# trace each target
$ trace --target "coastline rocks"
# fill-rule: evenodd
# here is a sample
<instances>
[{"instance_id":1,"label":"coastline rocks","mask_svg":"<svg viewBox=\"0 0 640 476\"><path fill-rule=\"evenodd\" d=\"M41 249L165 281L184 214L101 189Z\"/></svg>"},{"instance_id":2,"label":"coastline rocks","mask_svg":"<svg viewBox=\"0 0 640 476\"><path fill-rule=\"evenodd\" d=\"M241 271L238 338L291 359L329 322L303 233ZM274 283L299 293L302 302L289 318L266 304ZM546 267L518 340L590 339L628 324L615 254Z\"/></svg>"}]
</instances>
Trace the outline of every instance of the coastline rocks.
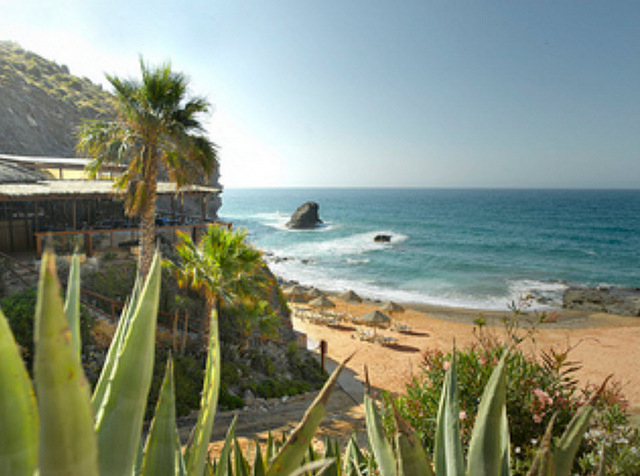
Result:
<instances>
[{"instance_id":1,"label":"coastline rocks","mask_svg":"<svg viewBox=\"0 0 640 476\"><path fill-rule=\"evenodd\" d=\"M391 242L391 235L383 234L379 234L375 236L373 240L375 242L387 243Z\"/></svg>"},{"instance_id":2,"label":"coastline rocks","mask_svg":"<svg viewBox=\"0 0 640 476\"><path fill-rule=\"evenodd\" d=\"M566 290L563 299L563 308L608 313L626 316L640 317L640 288L623 288L607 287L585 288L572 287Z\"/></svg>"},{"instance_id":3,"label":"coastline rocks","mask_svg":"<svg viewBox=\"0 0 640 476\"><path fill-rule=\"evenodd\" d=\"M286 223L286 227L292 229L311 229L317 227L323 223L318 214L319 207L317 203L309 201L297 208L290 220Z\"/></svg>"}]
</instances>

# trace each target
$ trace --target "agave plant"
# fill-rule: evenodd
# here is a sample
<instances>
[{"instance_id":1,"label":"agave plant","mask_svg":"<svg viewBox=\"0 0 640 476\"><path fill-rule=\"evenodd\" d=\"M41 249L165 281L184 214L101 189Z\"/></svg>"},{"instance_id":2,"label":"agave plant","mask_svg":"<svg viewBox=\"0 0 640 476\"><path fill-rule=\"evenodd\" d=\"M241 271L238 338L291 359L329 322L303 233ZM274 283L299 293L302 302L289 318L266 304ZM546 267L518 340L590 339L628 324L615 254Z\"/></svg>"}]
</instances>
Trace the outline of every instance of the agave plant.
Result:
<instances>
[{"instance_id":1,"label":"agave plant","mask_svg":"<svg viewBox=\"0 0 640 476\"><path fill-rule=\"evenodd\" d=\"M47 252L43 255L38 291L35 321L34 385L30 381L8 323L0 310L0 469L0 475L114 475L133 474L136 467L141 474L204 474L208 444L217 402L220 358L216 314L212 314L211 337L200 414L193 437L183 458L177 437L172 400L172 365L169 361L158 410L145 446L141 442L144 411L150 386L154 359L156 322L160 288L160 258L156 254L150 273L144 282L138 280L128 303L123 312L98 382L92 396L80 362L79 309L79 260L74 256L71 267L66 303L62 301L53 253ZM174 458L173 466L166 463L169 454Z\"/></svg>"},{"instance_id":2,"label":"agave plant","mask_svg":"<svg viewBox=\"0 0 640 476\"><path fill-rule=\"evenodd\" d=\"M375 402L367 392L365 396L366 421L371 451L367 456L352 439L342 455L336 442L328 441L324 455L317 454L310 445L325 413L328 398L347 359L336 369L291 435L279 444L270 437L264 453L257 442L252 465L241 452L235 438L235 421L231 424L221 455L212 465L208 458L208 446L217 405L220 382L220 347L216 311L212 312L206 369L199 416L186 450L182 452L175 420L172 360L168 361L154 417L146 441L142 441L143 418L153 370L156 322L160 287L160 259L157 253L145 281L138 279L129 301L123 311L100 377L92 396L80 362L79 309L79 260L74 256L65 303L62 299L53 254L46 251L42 261L35 320L34 385L30 380L7 321L0 310L0 476L67 475L168 475L261 476L320 474L359 476L378 472L383 476L436 475L450 476L509 475L509 433L505 405L506 387L505 354L495 368L483 394L465 462L458 426L458 403L455 354L446 376L440 402L433 464L414 432L395 411L396 433L392 443L386 438ZM580 409L552 451L550 428L545 436L531 472L532 476L567 476L592 410L591 402Z\"/></svg>"},{"instance_id":3,"label":"agave plant","mask_svg":"<svg viewBox=\"0 0 640 476\"><path fill-rule=\"evenodd\" d=\"M76 256L72 259L66 302L62 301L53 252L45 252L42 261L35 320L35 377L33 386L7 321L0 309L0 476L65 475L176 475L202 476L209 467L208 447L216 409L220 384L220 348L217 311L212 312L206 369L199 416L186 449L182 452L175 420L173 365L170 358L167 364L154 417L146 441L142 441L143 418L150 386L154 359L156 323L160 288L160 258L157 253L145 281L137 280L131 296L123 311L100 376L92 395L80 362L79 308L80 284L79 261ZM276 453L273 444L266 459L254 461L254 474L278 475L306 471L329 465L330 461L304 463L305 453L326 411L326 403L345 361L331 376L295 431ZM230 450L228 440L214 474L232 474L227 459ZM234 424L228 433L233 436Z\"/></svg>"}]
</instances>

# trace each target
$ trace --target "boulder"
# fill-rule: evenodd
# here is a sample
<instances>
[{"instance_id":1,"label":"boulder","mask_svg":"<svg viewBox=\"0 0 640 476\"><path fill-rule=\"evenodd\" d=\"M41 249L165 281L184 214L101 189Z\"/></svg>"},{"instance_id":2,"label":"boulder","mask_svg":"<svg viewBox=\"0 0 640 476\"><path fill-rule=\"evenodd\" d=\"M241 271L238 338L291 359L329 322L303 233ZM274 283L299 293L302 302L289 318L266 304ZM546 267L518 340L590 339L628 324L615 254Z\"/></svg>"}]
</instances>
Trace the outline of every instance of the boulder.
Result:
<instances>
[{"instance_id":1,"label":"boulder","mask_svg":"<svg viewBox=\"0 0 640 476\"><path fill-rule=\"evenodd\" d=\"M608 313L619 315L636 317L640 316L640 290L631 288L602 287L584 288L573 287L566 290L563 299L563 308Z\"/></svg>"},{"instance_id":2,"label":"boulder","mask_svg":"<svg viewBox=\"0 0 640 476\"><path fill-rule=\"evenodd\" d=\"M379 234L374 237L374 242L378 242L387 243L391 242L391 235L381 234Z\"/></svg>"},{"instance_id":3,"label":"boulder","mask_svg":"<svg viewBox=\"0 0 640 476\"><path fill-rule=\"evenodd\" d=\"M318 213L319 207L317 203L311 201L305 203L299 207L296 210L289 221L286 226L291 229L309 229L314 228L323 223L320 219Z\"/></svg>"}]
</instances>

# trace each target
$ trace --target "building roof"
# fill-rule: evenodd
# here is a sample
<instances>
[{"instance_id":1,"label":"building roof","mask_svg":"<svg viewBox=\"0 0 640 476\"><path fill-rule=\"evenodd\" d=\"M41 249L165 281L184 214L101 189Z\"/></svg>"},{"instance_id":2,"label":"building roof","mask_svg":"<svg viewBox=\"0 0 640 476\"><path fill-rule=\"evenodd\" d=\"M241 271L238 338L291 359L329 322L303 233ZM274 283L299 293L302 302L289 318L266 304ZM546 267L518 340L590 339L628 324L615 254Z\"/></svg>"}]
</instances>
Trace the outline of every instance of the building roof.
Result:
<instances>
[{"instance_id":1,"label":"building roof","mask_svg":"<svg viewBox=\"0 0 640 476\"><path fill-rule=\"evenodd\" d=\"M88 158L49 157L39 156L22 156L7 154L0 154L0 163L10 163L23 166L31 169L46 168L84 169L92 160ZM123 165L113 164L103 164L102 170L115 170L122 169Z\"/></svg>"},{"instance_id":2,"label":"building roof","mask_svg":"<svg viewBox=\"0 0 640 476\"><path fill-rule=\"evenodd\" d=\"M0 170L0 201L31 200L87 198L95 198L113 196L122 193L113 189L113 182L106 180L41 180L37 182L21 183L10 182L6 184L2 182ZM188 185L180 188L179 192L188 195L199 195L220 193L222 189L199 185ZM172 195L177 193L176 183L160 182L157 187L157 195Z\"/></svg>"},{"instance_id":3,"label":"building roof","mask_svg":"<svg viewBox=\"0 0 640 476\"><path fill-rule=\"evenodd\" d=\"M0 160L0 186L7 184L13 184L22 183L29 184L46 179L51 178L39 171L27 169L11 163L4 162Z\"/></svg>"}]
</instances>

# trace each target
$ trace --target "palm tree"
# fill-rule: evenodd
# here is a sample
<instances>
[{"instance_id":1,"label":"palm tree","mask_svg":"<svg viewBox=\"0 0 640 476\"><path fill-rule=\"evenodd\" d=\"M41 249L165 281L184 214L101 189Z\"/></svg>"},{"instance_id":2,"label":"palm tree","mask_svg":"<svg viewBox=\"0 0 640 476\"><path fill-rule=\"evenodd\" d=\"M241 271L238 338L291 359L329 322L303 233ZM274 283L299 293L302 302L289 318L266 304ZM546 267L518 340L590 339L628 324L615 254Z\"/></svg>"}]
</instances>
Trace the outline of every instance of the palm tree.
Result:
<instances>
[{"instance_id":1,"label":"palm tree","mask_svg":"<svg viewBox=\"0 0 640 476\"><path fill-rule=\"evenodd\" d=\"M208 334L209 317L215 307L219 314L221 306L236 303L242 304L243 300L247 299L252 302L261 301L266 289L267 277L263 269L264 265L259 251L246 243L247 232L243 230L234 232L225 227L215 225L211 225L195 244L188 233L179 232L179 241L176 247L179 263L165 262L175 273L180 287L188 287L205 292L206 304L203 334Z\"/></svg>"},{"instance_id":2,"label":"palm tree","mask_svg":"<svg viewBox=\"0 0 640 476\"><path fill-rule=\"evenodd\" d=\"M148 272L153 256L155 245L155 208L159 167L163 166L179 188L203 173L209 175L217 165L216 147L204 134L204 129L197 116L209 111L210 104L203 98L188 96L188 79L181 73L172 71L169 64L153 67L146 66L141 57L140 62L142 81L106 75L115 91L115 107L118 115L115 121L89 121L79 129L77 149L93 158L87 167L90 177L94 178L104 164L126 164L126 169L114 182L114 187L125 191L125 211L129 216L140 216L140 243L139 272L144 277Z\"/></svg>"}]
</instances>

